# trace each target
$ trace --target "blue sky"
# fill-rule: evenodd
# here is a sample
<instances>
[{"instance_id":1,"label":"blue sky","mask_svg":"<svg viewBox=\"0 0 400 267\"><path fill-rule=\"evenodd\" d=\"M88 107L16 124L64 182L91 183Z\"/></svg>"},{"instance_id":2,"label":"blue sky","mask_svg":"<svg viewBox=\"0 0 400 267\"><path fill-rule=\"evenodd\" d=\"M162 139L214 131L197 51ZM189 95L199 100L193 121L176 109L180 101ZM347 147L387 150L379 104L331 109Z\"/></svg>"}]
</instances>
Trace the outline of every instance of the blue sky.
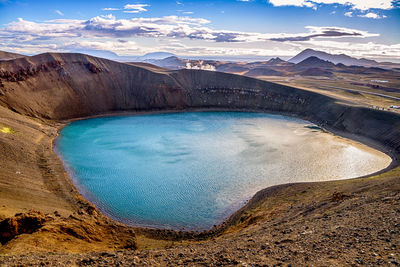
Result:
<instances>
[{"instance_id":1,"label":"blue sky","mask_svg":"<svg viewBox=\"0 0 400 267\"><path fill-rule=\"evenodd\" d=\"M291 57L307 47L332 53L345 53L353 56L396 61L400 61L400 14L399 1L383 0L266 0L172 1L144 0L140 1L82 1L0 0L0 50L29 54L34 54L48 51L69 52L107 51L123 56L141 55L149 52L162 51L170 52L183 56L248 58Z\"/></svg>"}]
</instances>

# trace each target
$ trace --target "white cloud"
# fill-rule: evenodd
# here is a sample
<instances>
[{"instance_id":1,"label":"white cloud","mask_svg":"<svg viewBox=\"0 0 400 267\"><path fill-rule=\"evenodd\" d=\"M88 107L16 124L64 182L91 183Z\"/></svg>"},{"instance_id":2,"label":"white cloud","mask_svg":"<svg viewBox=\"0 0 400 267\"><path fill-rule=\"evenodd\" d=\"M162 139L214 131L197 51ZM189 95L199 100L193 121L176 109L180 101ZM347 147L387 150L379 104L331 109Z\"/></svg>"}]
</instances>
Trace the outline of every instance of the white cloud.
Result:
<instances>
[{"instance_id":1,"label":"white cloud","mask_svg":"<svg viewBox=\"0 0 400 267\"><path fill-rule=\"evenodd\" d=\"M311 7L315 8L317 4L335 4L348 5L355 9L362 10L366 10L374 8L375 9L391 9L395 6L392 5L393 0L269 0L269 2L275 6L290 6L307 7Z\"/></svg>"},{"instance_id":2,"label":"white cloud","mask_svg":"<svg viewBox=\"0 0 400 267\"><path fill-rule=\"evenodd\" d=\"M17 43L11 44L6 44L0 43L1 50L2 49L8 51L12 51L16 53L27 54L35 54L42 53L50 51L59 51L56 44L15 44Z\"/></svg>"},{"instance_id":3,"label":"white cloud","mask_svg":"<svg viewBox=\"0 0 400 267\"><path fill-rule=\"evenodd\" d=\"M128 4L124 6L124 11L122 12L129 13L136 13L145 12L147 11L146 7L150 6L147 4Z\"/></svg>"},{"instance_id":4,"label":"white cloud","mask_svg":"<svg viewBox=\"0 0 400 267\"><path fill-rule=\"evenodd\" d=\"M67 42L58 47L60 48L70 50L80 50L78 49L87 50L100 50L116 52L121 54L125 54L140 53L141 50L137 43L133 41L115 40L97 40L99 41L91 40L76 40L71 42Z\"/></svg>"},{"instance_id":5,"label":"white cloud","mask_svg":"<svg viewBox=\"0 0 400 267\"><path fill-rule=\"evenodd\" d=\"M60 10L55 10L55 14L56 13L61 16L65 16L64 15Z\"/></svg>"},{"instance_id":6,"label":"white cloud","mask_svg":"<svg viewBox=\"0 0 400 267\"><path fill-rule=\"evenodd\" d=\"M379 36L379 34L371 33L354 29L339 27L323 27L309 26L305 27L309 32L292 34L282 33L274 34L251 32L244 32L213 29L207 26L211 21L201 18L193 18L185 16L172 16L143 18L117 19L111 14L98 16L88 20L72 20L64 19L47 21L42 23L27 21L20 19L9 24L4 28L0 30L0 34L9 36L15 38L46 39L64 37L126 38L132 37L177 38L185 38L195 40L208 40L218 42L239 42L243 43L256 42L270 40L280 42L294 42L305 41L317 38L336 38L347 37L362 38Z\"/></svg>"},{"instance_id":7,"label":"white cloud","mask_svg":"<svg viewBox=\"0 0 400 267\"><path fill-rule=\"evenodd\" d=\"M304 31L297 33L267 33L232 31L211 28L209 20L184 16L149 17L145 18L117 19L112 13L85 20L57 19L40 22L27 21L21 18L8 24L0 30L0 49L24 53L36 53L46 51L74 51L84 49L104 50L126 55L139 55L147 52L162 51L169 51L179 54L193 55L238 56L252 55L257 56L291 56L308 47L338 53L346 53L352 55L370 57L377 54L400 59L400 44L394 45L386 45L369 42L365 38L378 36L380 34L348 28L328 26L324 27L316 26L307 26Z\"/></svg>"},{"instance_id":8,"label":"white cloud","mask_svg":"<svg viewBox=\"0 0 400 267\"><path fill-rule=\"evenodd\" d=\"M382 15L384 16L381 16L378 14L372 12L368 12L370 13L358 15L358 17L369 18L375 19L379 19L386 18L386 16Z\"/></svg>"},{"instance_id":9,"label":"white cloud","mask_svg":"<svg viewBox=\"0 0 400 267\"><path fill-rule=\"evenodd\" d=\"M349 17L353 17L353 12L348 12L344 13L345 16Z\"/></svg>"},{"instance_id":10,"label":"white cloud","mask_svg":"<svg viewBox=\"0 0 400 267\"><path fill-rule=\"evenodd\" d=\"M101 10L106 11L112 11L121 10L118 8L104 8Z\"/></svg>"},{"instance_id":11,"label":"white cloud","mask_svg":"<svg viewBox=\"0 0 400 267\"><path fill-rule=\"evenodd\" d=\"M307 48L311 48L335 54L339 54L343 53L357 57L388 59L389 61L400 60L400 44L388 45L370 42L365 43L343 42L328 40L312 40L304 42L283 43L285 44L278 43L279 46L273 45L277 42L264 42L252 47L246 47L239 43L232 43L228 46L220 43L214 43L215 45L206 46L204 44L190 45L179 42L175 40L169 42L165 45L154 40L155 46L151 46L132 41L126 41L118 39L95 39L83 40L78 38L71 41L67 41L60 44L45 43L43 44L24 44L13 43L8 45L0 41L0 49L20 53L33 54L51 51L62 52L85 50L100 50L111 51L120 55L141 55L150 52L163 51L167 51L182 55L187 55L201 57L210 56L231 57L248 57L286 56L288 57L292 56ZM188 42L194 44L190 41Z\"/></svg>"},{"instance_id":12,"label":"white cloud","mask_svg":"<svg viewBox=\"0 0 400 267\"><path fill-rule=\"evenodd\" d=\"M23 20L22 18L18 18L17 21L12 22L7 25L7 27L0 30L0 34L4 36L8 35L17 38L20 36L28 37L28 36L32 39L44 38L48 38L71 37L78 35L74 32L76 28L76 24L82 22L79 20L71 20L65 19L46 21L48 22L40 23L32 22Z\"/></svg>"},{"instance_id":13,"label":"white cloud","mask_svg":"<svg viewBox=\"0 0 400 267\"><path fill-rule=\"evenodd\" d=\"M344 53L352 56L359 57L364 57L371 58L376 57L387 58L390 60L396 59L400 59L400 44L394 44L390 45L371 42L361 43L357 43L343 42L328 40L319 41L315 40L310 40L302 44L306 48L313 48L336 54Z\"/></svg>"},{"instance_id":14,"label":"white cloud","mask_svg":"<svg viewBox=\"0 0 400 267\"><path fill-rule=\"evenodd\" d=\"M290 6L307 7L314 7L315 5L315 4L307 0L269 0L270 3L275 6Z\"/></svg>"},{"instance_id":15,"label":"white cloud","mask_svg":"<svg viewBox=\"0 0 400 267\"><path fill-rule=\"evenodd\" d=\"M106 14L108 15L100 15L100 17L106 19L114 20L117 18L115 16L111 14Z\"/></svg>"},{"instance_id":16,"label":"white cloud","mask_svg":"<svg viewBox=\"0 0 400 267\"><path fill-rule=\"evenodd\" d=\"M184 11L181 13L186 14L194 14L194 12L190 11Z\"/></svg>"},{"instance_id":17,"label":"white cloud","mask_svg":"<svg viewBox=\"0 0 400 267\"><path fill-rule=\"evenodd\" d=\"M310 31L308 33L294 34L285 34L285 33L270 35L270 40L283 42L290 41L295 41L297 42L302 41L306 41L311 40L317 38L333 38L350 37L361 38L372 37L376 37L380 34L371 33L364 31L353 29L346 28L342 27L331 27L309 26L304 27Z\"/></svg>"}]
</instances>

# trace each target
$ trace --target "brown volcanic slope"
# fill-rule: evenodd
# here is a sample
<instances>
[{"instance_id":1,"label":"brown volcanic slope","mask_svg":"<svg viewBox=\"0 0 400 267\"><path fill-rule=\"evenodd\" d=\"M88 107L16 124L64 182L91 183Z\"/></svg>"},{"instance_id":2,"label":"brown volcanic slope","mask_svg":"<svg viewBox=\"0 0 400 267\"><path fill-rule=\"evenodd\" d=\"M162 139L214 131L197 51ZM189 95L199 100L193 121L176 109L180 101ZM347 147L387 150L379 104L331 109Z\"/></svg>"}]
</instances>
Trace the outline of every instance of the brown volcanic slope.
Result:
<instances>
[{"instance_id":1,"label":"brown volcanic slope","mask_svg":"<svg viewBox=\"0 0 400 267\"><path fill-rule=\"evenodd\" d=\"M19 113L33 117L57 120L68 119L118 111L145 111L170 109L175 110L193 108L217 108L263 110L290 113L332 129L371 138L382 145L393 147L396 152L400 150L398 131L392 129L400 123L398 115L337 103L334 99L314 93L251 78L219 72L192 70L160 71L155 72L145 68L80 54L45 54L0 62L0 104ZM367 117L365 121L359 121L360 117ZM380 129L375 126L379 123Z\"/></svg>"},{"instance_id":2,"label":"brown volcanic slope","mask_svg":"<svg viewBox=\"0 0 400 267\"><path fill-rule=\"evenodd\" d=\"M134 261L142 263L196 264L273 263L291 262L300 264L339 265L361 262L375 264L395 260L399 251L398 206L400 200L398 170L384 174L380 179L360 179L322 183L288 185L275 187L261 191L248 205L230 218L226 223L210 232L197 235L164 231L136 229L138 246L159 246L170 240L216 238L203 244L192 245L183 242L181 246L165 250L131 252L127 251L136 247L136 238L132 228L115 223L104 216L80 196L67 177L60 161L51 150L51 142L60 126L59 120L123 111L142 111L208 109L253 110L290 114L309 120L334 132L369 144L390 153L394 160L392 167L397 167L400 151L400 115L355 106L350 103L339 103L334 99L314 93L246 77L224 73L194 70L168 71L147 65L126 64L80 54L47 54L0 62L0 197L1 201L0 218L10 218L0 222L0 252L5 253L16 253L34 251L99 251L125 249L119 253L74 256L62 255L51 256L49 260L55 264L60 260L66 264L106 264L105 260L110 263L129 264ZM42 257L31 256L15 258L11 257L0 258L0 262L10 265L35 261L39 264ZM9 217L18 212L23 214ZM31 208L38 212L28 212Z\"/></svg>"},{"instance_id":3,"label":"brown volcanic slope","mask_svg":"<svg viewBox=\"0 0 400 267\"><path fill-rule=\"evenodd\" d=\"M238 92L243 89L245 95L258 96L260 102L265 96L262 91L267 84L271 96L277 93L291 94L295 92L295 89L244 77L215 72L185 70L165 72L155 72L141 66L129 64L125 64L79 54L42 54L37 56L0 63L0 78L3 85L1 101L7 106L21 113L32 116L53 119L65 119L113 111L130 110L171 109L194 107L248 107L249 103L243 103L232 98L228 106L225 100L215 98L214 95L224 95L224 90L232 89ZM257 103L253 103L252 108L257 108ZM210 93L214 98L209 98ZM294 101L300 100L290 99Z\"/></svg>"},{"instance_id":4,"label":"brown volcanic slope","mask_svg":"<svg viewBox=\"0 0 400 267\"><path fill-rule=\"evenodd\" d=\"M0 51L0 61L3 60L9 60L19 58L25 57L25 55L23 55L15 53L8 52L2 51Z\"/></svg>"}]
</instances>

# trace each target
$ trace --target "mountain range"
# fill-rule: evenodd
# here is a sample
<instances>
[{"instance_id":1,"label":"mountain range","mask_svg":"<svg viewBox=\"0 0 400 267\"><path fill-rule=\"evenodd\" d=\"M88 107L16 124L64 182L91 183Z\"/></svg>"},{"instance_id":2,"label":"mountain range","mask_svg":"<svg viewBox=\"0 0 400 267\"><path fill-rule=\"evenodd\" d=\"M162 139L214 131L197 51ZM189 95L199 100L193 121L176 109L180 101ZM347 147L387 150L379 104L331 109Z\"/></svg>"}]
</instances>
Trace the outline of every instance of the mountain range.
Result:
<instances>
[{"instance_id":1,"label":"mountain range","mask_svg":"<svg viewBox=\"0 0 400 267\"><path fill-rule=\"evenodd\" d=\"M269 65L275 65L291 63L297 64L306 59L310 57L316 57L322 60L330 62L334 64L342 64L348 66L378 67L385 68L392 68L393 66L397 67L400 66L399 64L388 62L376 62L378 61L362 58L360 59L343 54L331 54L321 51L310 49L305 49L295 56L286 61L279 58L272 58L267 61ZM161 66L162 64L166 67L176 65L175 68L178 66L185 66L187 62L195 62L201 61L201 59L196 59L190 58L184 59L179 63L168 63L162 60L170 57L174 57L179 58L179 57L171 53L163 52L158 52L154 53L149 53L141 57L137 57L135 61L145 61L149 63ZM202 60L207 62L232 62L242 63L236 61L216 60ZM170 62L173 59L169 59ZM260 62L264 62L266 61L258 61Z\"/></svg>"},{"instance_id":2,"label":"mountain range","mask_svg":"<svg viewBox=\"0 0 400 267\"><path fill-rule=\"evenodd\" d=\"M349 66L381 67L388 67L399 64L388 62L376 62L378 61L362 58L360 59L343 54L331 54L326 52L310 49L305 49L295 56L286 61L279 58L270 58L269 63L275 65L279 63L287 62L296 64L312 56L327 61L329 61L335 64L343 64ZM133 62L145 62L155 64L164 64L160 61L170 57L174 57L181 58L178 56L169 52L154 52L148 53L142 56L120 56L115 53L109 51L95 50L87 50L83 51L71 51L74 53L82 53L93 56L105 58L117 61L125 62L129 61ZM213 59L199 58L191 56L187 56L184 60L189 61L196 61L204 60L202 61L223 62L255 62L253 61L222 60L215 58ZM19 54L1 51L0 52L0 60L12 59L26 56Z\"/></svg>"},{"instance_id":3,"label":"mountain range","mask_svg":"<svg viewBox=\"0 0 400 267\"><path fill-rule=\"evenodd\" d=\"M297 75L308 76L321 76L330 77L335 76L335 73L363 74L386 73L393 73L393 70L389 67L399 67L400 65L383 65L369 66L353 65L349 66L342 63L335 64L330 61L322 59L316 56L310 56L297 63L286 61L279 58L273 58L267 61L249 62L234 62L207 60L200 60L182 59L175 56L171 56L163 59L148 59L146 62L162 68L173 70L184 69L197 69L210 70L230 73L244 75L252 77L269 76L293 76Z\"/></svg>"},{"instance_id":4,"label":"mountain range","mask_svg":"<svg viewBox=\"0 0 400 267\"><path fill-rule=\"evenodd\" d=\"M339 54L337 55L311 49L306 49L301 52L292 58L287 61L293 63L298 63L310 57L316 57L323 60L331 62L335 64L339 64L340 63L349 66L355 65L356 66L365 66L369 67L373 66L377 66L380 64L379 63L373 60L371 60L363 58L359 59L343 54Z\"/></svg>"},{"instance_id":5,"label":"mountain range","mask_svg":"<svg viewBox=\"0 0 400 267\"><path fill-rule=\"evenodd\" d=\"M244 75L252 77L271 76L287 76L287 77L299 75L304 76L317 76L332 77L339 73L357 74L361 75L366 74L380 74L385 73L389 75L394 74L398 77L400 65L392 63L381 63L371 60L354 58L343 54L339 55L335 55L310 49L306 49L294 57L287 61L283 60L278 57L264 61L248 62L238 62L210 60L186 59L180 58L171 53L165 52L161 52L149 53L143 56L133 58L131 65L155 69L158 71L162 70L197 69L230 73ZM26 57L29 58L28 56L6 52L0 52L0 61Z\"/></svg>"}]
</instances>

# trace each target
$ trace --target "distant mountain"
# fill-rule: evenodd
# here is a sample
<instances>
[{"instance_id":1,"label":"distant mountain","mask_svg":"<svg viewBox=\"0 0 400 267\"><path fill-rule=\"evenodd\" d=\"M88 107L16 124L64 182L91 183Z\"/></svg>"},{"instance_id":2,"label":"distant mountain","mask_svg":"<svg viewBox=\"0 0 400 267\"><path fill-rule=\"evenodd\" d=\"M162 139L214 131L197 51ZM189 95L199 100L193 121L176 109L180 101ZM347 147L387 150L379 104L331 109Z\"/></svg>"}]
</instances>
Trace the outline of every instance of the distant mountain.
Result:
<instances>
[{"instance_id":1,"label":"distant mountain","mask_svg":"<svg viewBox=\"0 0 400 267\"><path fill-rule=\"evenodd\" d=\"M9 60L19 58L25 57L25 55L17 54L18 53L13 53L4 51L0 51L0 60Z\"/></svg>"},{"instance_id":2,"label":"distant mountain","mask_svg":"<svg viewBox=\"0 0 400 267\"><path fill-rule=\"evenodd\" d=\"M288 62L281 59L278 57L275 58L273 58L267 61L266 64L267 65L283 65L287 63Z\"/></svg>"},{"instance_id":3,"label":"distant mountain","mask_svg":"<svg viewBox=\"0 0 400 267\"><path fill-rule=\"evenodd\" d=\"M143 61L149 63L164 68L176 70L177 69L181 69L186 68L186 64L188 61L188 60L177 58L179 57L174 56L170 56L162 59L150 59Z\"/></svg>"},{"instance_id":4,"label":"distant mountain","mask_svg":"<svg viewBox=\"0 0 400 267\"><path fill-rule=\"evenodd\" d=\"M167 52L151 52L153 53L148 53L142 56L137 57L137 60L141 61L154 60L161 60L170 57L176 56L175 54Z\"/></svg>"},{"instance_id":5,"label":"distant mountain","mask_svg":"<svg viewBox=\"0 0 400 267\"><path fill-rule=\"evenodd\" d=\"M391 69L385 68L358 66L354 65L350 66L341 63L335 64L329 61L315 56L311 56L295 64L281 59L277 57L267 61L245 62L233 62L209 60L189 59L183 59L176 56L171 56L163 59L149 59L141 62L154 65L138 65L138 62L129 64L143 67L145 66L153 71L160 72L164 72L167 70L194 69L199 69L245 75L251 77L274 76L293 76L297 75L306 76L314 76L333 77L338 73L361 74L370 74L386 72Z\"/></svg>"},{"instance_id":6,"label":"distant mountain","mask_svg":"<svg viewBox=\"0 0 400 267\"><path fill-rule=\"evenodd\" d=\"M323 60L332 62L332 63L336 64L341 63L348 66L354 65L357 66L377 66L380 64L379 63L373 60L363 59L359 59L343 54L336 55L327 53L322 51L319 51L311 49L306 49L301 52L297 55L289 60L289 62L294 63L298 63L310 57L316 57Z\"/></svg>"},{"instance_id":7,"label":"distant mountain","mask_svg":"<svg viewBox=\"0 0 400 267\"><path fill-rule=\"evenodd\" d=\"M86 49L76 49L71 51L73 53L79 53L86 54L91 56L103 58L117 61L122 62L147 62L150 60L160 60L171 56L175 56L174 54L166 52L158 52L148 53L142 56L133 56L119 55L111 51L106 50Z\"/></svg>"},{"instance_id":8,"label":"distant mountain","mask_svg":"<svg viewBox=\"0 0 400 267\"><path fill-rule=\"evenodd\" d=\"M323 60L315 56L311 56L296 64L294 67L298 69L301 68L310 68L308 67L317 68L322 68L326 69L327 68L332 68L336 66L332 62L325 60Z\"/></svg>"}]
</instances>

